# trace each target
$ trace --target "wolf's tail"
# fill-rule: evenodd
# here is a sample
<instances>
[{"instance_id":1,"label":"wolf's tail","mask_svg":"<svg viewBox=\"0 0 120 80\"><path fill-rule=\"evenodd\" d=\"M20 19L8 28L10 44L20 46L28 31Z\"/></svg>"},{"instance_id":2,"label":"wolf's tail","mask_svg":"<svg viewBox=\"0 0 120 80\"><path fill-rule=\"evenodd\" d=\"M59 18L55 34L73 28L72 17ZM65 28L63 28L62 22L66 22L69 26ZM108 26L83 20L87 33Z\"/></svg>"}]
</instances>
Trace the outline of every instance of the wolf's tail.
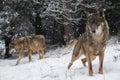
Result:
<instances>
[{"instance_id":1,"label":"wolf's tail","mask_svg":"<svg viewBox=\"0 0 120 80\"><path fill-rule=\"evenodd\" d=\"M74 47L76 44L78 40L76 39L71 41L70 40L69 45Z\"/></svg>"}]
</instances>

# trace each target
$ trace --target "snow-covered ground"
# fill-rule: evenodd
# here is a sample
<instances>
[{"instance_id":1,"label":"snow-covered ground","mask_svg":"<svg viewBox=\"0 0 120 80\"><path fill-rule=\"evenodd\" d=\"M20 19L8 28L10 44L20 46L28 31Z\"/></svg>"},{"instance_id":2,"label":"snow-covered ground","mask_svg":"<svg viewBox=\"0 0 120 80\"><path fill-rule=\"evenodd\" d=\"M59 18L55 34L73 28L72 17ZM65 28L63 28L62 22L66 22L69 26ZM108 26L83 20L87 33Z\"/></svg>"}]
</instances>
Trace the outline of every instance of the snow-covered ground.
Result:
<instances>
[{"instance_id":1,"label":"snow-covered ground","mask_svg":"<svg viewBox=\"0 0 120 80\"><path fill-rule=\"evenodd\" d=\"M88 67L83 67L83 66L80 59L79 59L74 63L70 69L71 70L67 70L67 66L71 58L72 53L73 49L73 48L69 46L67 47L59 48L55 50L51 50L47 52L45 58L41 60L38 60L38 55L33 55L33 61L29 63L28 61L28 57L24 57L21 61L19 65L15 66L16 60L18 59L11 59L13 60L5 59L6 60L0 59L0 80L120 80L120 45L116 44L108 44L107 48L105 52L104 67L104 73L103 75L99 74L98 75L99 60L97 57L93 62L93 66L94 74L92 77L88 76Z\"/></svg>"}]
</instances>

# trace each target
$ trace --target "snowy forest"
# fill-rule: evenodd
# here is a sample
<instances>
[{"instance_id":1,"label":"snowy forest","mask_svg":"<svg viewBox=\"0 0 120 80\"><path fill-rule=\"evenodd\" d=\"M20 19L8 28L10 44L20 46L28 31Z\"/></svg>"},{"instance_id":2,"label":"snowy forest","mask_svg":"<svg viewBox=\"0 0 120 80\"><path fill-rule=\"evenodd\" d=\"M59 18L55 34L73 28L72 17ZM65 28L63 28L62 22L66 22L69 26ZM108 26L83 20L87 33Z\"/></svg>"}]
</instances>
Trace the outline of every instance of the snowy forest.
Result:
<instances>
[{"instance_id":1,"label":"snowy forest","mask_svg":"<svg viewBox=\"0 0 120 80\"><path fill-rule=\"evenodd\" d=\"M2 41L2 43L5 43L6 51L6 57L9 57L9 55L7 55L8 47L10 40L15 39L19 37L30 35L36 35L41 34L45 35L46 41L47 44L51 45L55 45L59 46L66 45L70 40L78 37L83 33L85 32L85 27L86 21L84 11L86 6L89 10L93 11L100 7L102 3L103 5L104 3L104 8L106 9L105 13L110 27L110 35L119 37L120 31L119 27L120 23L120 1L118 0L106 0L102 2L103 1L91 0L47 0L0 0L0 38Z\"/></svg>"},{"instance_id":2,"label":"snowy forest","mask_svg":"<svg viewBox=\"0 0 120 80\"><path fill-rule=\"evenodd\" d=\"M120 0L0 0L0 80L9 80L7 79L14 80L120 80L120 72L118 72L120 68L118 68L120 65ZM97 74L93 77L88 77L87 72L87 68L81 68L82 63L74 65L69 73L66 69L67 68L64 68L68 62L70 60L73 49L73 47L68 47L68 44L70 40L76 39L85 32L86 22L85 11L93 12L93 13L97 11L101 7L105 9L105 16L108 22L109 26L110 35L109 40L110 42L106 50L107 55L105 61L105 75L99 75ZM15 67L12 66L15 64L17 56L19 55L13 55L9 54L9 45L10 41L21 37L35 35L41 35L41 34L45 36L46 41L47 51L45 59L40 61L35 59L37 55L33 55L33 60L34 61L29 64L27 61L26 56L21 62L21 66ZM96 73L97 68L96 70L97 59L96 61L92 63L94 64L95 72ZM112 54L108 56L109 52L110 53ZM114 65L118 66L117 69ZM109 67L109 69L107 65L111 65ZM32 68L35 67L34 69L29 69ZM75 63L79 63L79 60L78 62ZM13 72L13 74L10 73ZM26 61L25 63L23 62ZM43 69L45 68L46 70ZM5 70L8 69L7 71ZM17 76L15 75L18 74Z\"/></svg>"}]
</instances>

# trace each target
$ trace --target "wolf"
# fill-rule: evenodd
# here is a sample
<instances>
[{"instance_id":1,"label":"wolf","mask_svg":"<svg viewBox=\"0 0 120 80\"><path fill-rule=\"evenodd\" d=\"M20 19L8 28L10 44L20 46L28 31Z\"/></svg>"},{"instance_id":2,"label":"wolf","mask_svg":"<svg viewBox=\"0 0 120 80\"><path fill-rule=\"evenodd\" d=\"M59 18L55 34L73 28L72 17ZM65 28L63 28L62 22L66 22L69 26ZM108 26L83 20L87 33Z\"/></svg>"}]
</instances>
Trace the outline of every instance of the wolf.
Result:
<instances>
[{"instance_id":1,"label":"wolf","mask_svg":"<svg viewBox=\"0 0 120 80\"><path fill-rule=\"evenodd\" d=\"M37 35L33 36L27 36L19 38L16 39L11 41L9 45L9 54L12 54L14 52L18 52L19 53L19 57L16 63L16 65L18 65L21 59L24 57L25 53L28 53L29 57L29 62L32 61L32 53L33 51L38 53L39 55L39 59L42 59L45 54L46 50L45 37L42 35Z\"/></svg>"},{"instance_id":2,"label":"wolf","mask_svg":"<svg viewBox=\"0 0 120 80\"><path fill-rule=\"evenodd\" d=\"M72 67L73 62L77 60L81 55L83 55L86 57L82 59L81 60L84 66L86 66L86 62L88 62L89 74L89 76L93 76L93 72L92 65L91 61L95 59L98 55L99 57L99 73L102 74L103 74L103 67L104 53L106 48L107 42L108 44L109 34L109 26L107 21L105 17L104 11L102 10L103 11L99 11L95 13L91 13L87 12L86 15L87 19L86 26L86 30L84 34L78 38L78 39L75 45L72 56L71 60L68 65L68 69L70 69L71 65Z\"/></svg>"}]
</instances>

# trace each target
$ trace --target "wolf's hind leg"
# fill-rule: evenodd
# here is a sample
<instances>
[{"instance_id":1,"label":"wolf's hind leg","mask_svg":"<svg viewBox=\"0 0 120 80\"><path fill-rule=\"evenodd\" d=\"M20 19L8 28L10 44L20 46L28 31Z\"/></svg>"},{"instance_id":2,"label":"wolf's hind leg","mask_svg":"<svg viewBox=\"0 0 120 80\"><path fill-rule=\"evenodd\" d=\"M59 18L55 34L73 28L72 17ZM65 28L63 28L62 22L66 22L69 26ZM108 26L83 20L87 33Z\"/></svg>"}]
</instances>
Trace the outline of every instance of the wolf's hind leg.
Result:
<instances>
[{"instance_id":1,"label":"wolf's hind leg","mask_svg":"<svg viewBox=\"0 0 120 80\"><path fill-rule=\"evenodd\" d=\"M39 57L39 59L43 59L43 54L45 53L41 50L38 51Z\"/></svg>"},{"instance_id":2,"label":"wolf's hind leg","mask_svg":"<svg viewBox=\"0 0 120 80\"><path fill-rule=\"evenodd\" d=\"M83 62L84 68L86 66L87 58L83 58L82 60L81 58L82 64Z\"/></svg>"},{"instance_id":3,"label":"wolf's hind leg","mask_svg":"<svg viewBox=\"0 0 120 80\"><path fill-rule=\"evenodd\" d=\"M29 62L33 61L32 60L32 51L29 51L28 56L29 54Z\"/></svg>"},{"instance_id":4,"label":"wolf's hind leg","mask_svg":"<svg viewBox=\"0 0 120 80\"><path fill-rule=\"evenodd\" d=\"M68 68L69 70L72 65L74 61L75 61L82 55L83 51L80 45L78 43L74 48L71 60L68 65Z\"/></svg>"},{"instance_id":5,"label":"wolf's hind leg","mask_svg":"<svg viewBox=\"0 0 120 80\"><path fill-rule=\"evenodd\" d=\"M84 66L86 66L86 62L88 61L86 57L82 59L81 60ZM97 56L92 56L91 58L92 62L96 57Z\"/></svg>"},{"instance_id":6,"label":"wolf's hind leg","mask_svg":"<svg viewBox=\"0 0 120 80\"><path fill-rule=\"evenodd\" d=\"M70 69L71 65L72 67L73 62L77 60L80 56L79 54L78 56L72 55L72 58L68 66L68 69Z\"/></svg>"},{"instance_id":7,"label":"wolf's hind leg","mask_svg":"<svg viewBox=\"0 0 120 80\"><path fill-rule=\"evenodd\" d=\"M72 58L68 66L68 68L69 70L75 60L78 59L73 55L72 54Z\"/></svg>"}]
</instances>

